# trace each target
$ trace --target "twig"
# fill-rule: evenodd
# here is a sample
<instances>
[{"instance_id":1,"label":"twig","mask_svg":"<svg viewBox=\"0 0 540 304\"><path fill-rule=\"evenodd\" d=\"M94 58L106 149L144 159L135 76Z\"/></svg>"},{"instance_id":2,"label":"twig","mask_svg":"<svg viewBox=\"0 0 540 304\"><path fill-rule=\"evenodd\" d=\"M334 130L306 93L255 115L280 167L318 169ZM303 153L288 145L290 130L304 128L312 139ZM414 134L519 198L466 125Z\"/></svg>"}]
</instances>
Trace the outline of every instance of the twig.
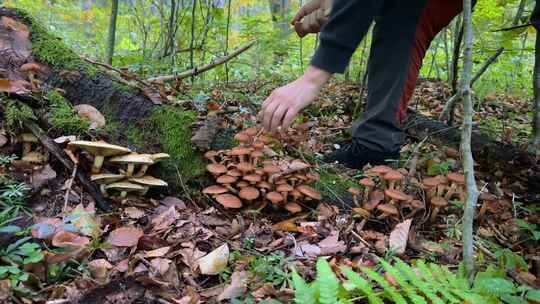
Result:
<instances>
[{"instance_id":1,"label":"twig","mask_svg":"<svg viewBox=\"0 0 540 304\"><path fill-rule=\"evenodd\" d=\"M229 61L242 53L246 51L254 45L255 45L256 41L252 41L247 44L237 49L231 53L227 55L217 59L210 63L202 66L193 68L175 75L168 75L149 78L148 77L147 81L154 82L158 81L163 82L175 80L180 80L189 77L198 75L211 69L224 63Z\"/></svg>"},{"instance_id":2,"label":"twig","mask_svg":"<svg viewBox=\"0 0 540 304\"><path fill-rule=\"evenodd\" d=\"M72 187L74 179L75 179L78 167L78 165L76 162L73 166L72 174L70 179L69 180L67 185L66 190L64 197L64 212L65 210L66 212L69 199L69 197Z\"/></svg>"},{"instance_id":3,"label":"twig","mask_svg":"<svg viewBox=\"0 0 540 304\"><path fill-rule=\"evenodd\" d=\"M53 155L69 170L73 172L74 166L63 154L63 152L52 139L48 137L44 131L40 128L38 124L30 120L25 120L23 124L34 134L45 148ZM101 194L90 181L84 172L78 170L75 174L78 179L87 192L94 198L98 207L107 212L111 209L109 205L106 201Z\"/></svg>"},{"instance_id":4,"label":"twig","mask_svg":"<svg viewBox=\"0 0 540 304\"><path fill-rule=\"evenodd\" d=\"M429 137L425 137L424 139L417 144L414 150L410 159L409 166L409 172L407 178L408 179L409 179L415 175L416 171L416 169L420 153L420 149L428 138Z\"/></svg>"},{"instance_id":5,"label":"twig","mask_svg":"<svg viewBox=\"0 0 540 304\"><path fill-rule=\"evenodd\" d=\"M151 84L138 78L133 75L128 74L119 69L107 64L94 61L88 58L84 57L81 56L82 59L92 64L100 66L118 73L119 74L128 79L132 79L144 86L147 87L151 87L153 88Z\"/></svg>"}]
</instances>

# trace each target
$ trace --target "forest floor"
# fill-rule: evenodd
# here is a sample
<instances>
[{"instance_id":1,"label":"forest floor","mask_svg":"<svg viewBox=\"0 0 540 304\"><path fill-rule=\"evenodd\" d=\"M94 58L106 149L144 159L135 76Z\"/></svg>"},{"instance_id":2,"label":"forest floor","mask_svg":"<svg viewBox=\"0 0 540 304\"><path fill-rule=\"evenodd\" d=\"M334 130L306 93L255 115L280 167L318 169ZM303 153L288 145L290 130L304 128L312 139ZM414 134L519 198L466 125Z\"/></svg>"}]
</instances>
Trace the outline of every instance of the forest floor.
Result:
<instances>
[{"instance_id":1,"label":"forest floor","mask_svg":"<svg viewBox=\"0 0 540 304\"><path fill-rule=\"evenodd\" d=\"M453 196L450 192L448 205L439 208L429 203L430 191L423 186L423 181L431 177L441 179L440 196L448 194L453 185L444 177L460 171L459 154L455 148L429 139L420 141L408 138L400 159L388 164L405 176L398 188L421 203L419 207L403 203L396 215L386 215L379 210L366 208L363 195L352 197L348 190L352 187L365 191L358 183L365 176L377 182L368 199L382 205L389 200L387 195L377 198L373 193L388 187L369 167L360 171L320 162L322 155L337 148L337 140L346 138L360 90L354 84L332 82L288 134L269 144L274 159L290 165L295 159L309 165L288 173L293 176L296 170L315 174L310 184L322 194L322 200L304 201L296 214L264 204L253 204L241 209L227 209L200 191L211 184L212 177L186 182L184 192L167 194L151 191L147 197L136 196L109 200L117 208L114 212L104 213L96 209L91 196L54 160L38 170L28 169L8 160L1 163L2 197L5 204L10 195L25 194L24 203L10 206L29 214L11 223L27 227L32 221L32 242L38 243L45 257L44 263L33 247L2 249L3 254L16 254L29 261L19 271L30 276L23 280L15 269L10 280L0 281L0 299L17 303L41 302L54 303L208 303L242 298L238 303L290 303L295 295L290 283L292 267L308 280L315 277L315 263L322 255L336 270L340 264L356 268L377 266L379 256L389 261L396 256L410 263L420 260L446 265L455 270L461 260L461 214L460 185ZM518 284L540 287L540 258L539 254L540 224L538 205L540 189L530 189L521 168L512 176L478 170L476 174L479 189L485 194L479 202L475 233L478 267L485 270L490 264L501 268ZM197 91L194 98L187 94L179 97L184 107L199 111L199 127L217 111L224 118L218 136L233 135L254 125L258 109L257 104L278 84L271 82L233 82L226 86ZM497 141L524 147L528 137L530 121L527 101L491 93L476 108L476 127ZM449 89L440 81L422 81L416 91L409 108L435 119L450 95ZM51 240L54 234L63 229L77 232ZM21 151L20 146L3 147L2 151ZM231 148L231 140L225 140L219 148ZM13 242L18 237L11 234L1 240ZM9 216L2 213L0 222ZM394 284L389 274L385 279ZM32 256L40 263L32 263Z\"/></svg>"}]
</instances>

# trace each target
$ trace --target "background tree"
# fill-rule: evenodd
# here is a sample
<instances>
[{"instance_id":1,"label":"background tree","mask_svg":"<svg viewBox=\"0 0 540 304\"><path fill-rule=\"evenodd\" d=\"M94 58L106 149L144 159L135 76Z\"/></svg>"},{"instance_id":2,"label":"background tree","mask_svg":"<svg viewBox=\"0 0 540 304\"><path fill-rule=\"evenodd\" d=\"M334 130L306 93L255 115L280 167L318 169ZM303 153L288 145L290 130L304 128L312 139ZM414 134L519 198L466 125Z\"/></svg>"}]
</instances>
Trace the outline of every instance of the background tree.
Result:
<instances>
[{"instance_id":1,"label":"background tree","mask_svg":"<svg viewBox=\"0 0 540 304\"><path fill-rule=\"evenodd\" d=\"M115 43L116 33L116 26L117 22L118 8L119 0L112 0L112 5L109 25L108 40L107 45L107 49L105 58L105 62L110 65L112 65L112 61L114 54Z\"/></svg>"}]
</instances>

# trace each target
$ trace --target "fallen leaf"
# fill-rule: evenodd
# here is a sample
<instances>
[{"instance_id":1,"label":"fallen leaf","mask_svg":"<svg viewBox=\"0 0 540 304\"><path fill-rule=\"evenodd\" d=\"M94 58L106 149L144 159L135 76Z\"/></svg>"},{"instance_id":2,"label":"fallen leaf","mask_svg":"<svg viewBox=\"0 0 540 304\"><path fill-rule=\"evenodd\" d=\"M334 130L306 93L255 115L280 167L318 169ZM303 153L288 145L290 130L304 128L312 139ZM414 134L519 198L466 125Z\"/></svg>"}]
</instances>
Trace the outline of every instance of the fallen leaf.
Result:
<instances>
[{"instance_id":1,"label":"fallen leaf","mask_svg":"<svg viewBox=\"0 0 540 304\"><path fill-rule=\"evenodd\" d=\"M129 258L126 258L117 263L114 269L119 272L123 273L127 271L129 268Z\"/></svg>"},{"instance_id":2,"label":"fallen leaf","mask_svg":"<svg viewBox=\"0 0 540 304\"><path fill-rule=\"evenodd\" d=\"M57 173L53 170L49 164L47 164L40 170L36 170L32 172L32 176L31 183L34 189L38 189L57 177Z\"/></svg>"},{"instance_id":3,"label":"fallen leaf","mask_svg":"<svg viewBox=\"0 0 540 304\"><path fill-rule=\"evenodd\" d=\"M224 244L198 260L198 264L201 274L210 275L214 275L218 274L227 266L229 258L229 249L227 243Z\"/></svg>"},{"instance_id":4,"label":"fallen leaf","mask_svg":"<svg viewBox=\"0 0 540 304\"><path fill-rule=\"evenodd\" d=\"M150 261L151 268L159 273L160 275L164 275L168 270L172 261L170 259L160 258L155 258Z\"/></svg>"},{"instance_id":5,"label":"fallen leaf","mask_svg":"<svg viewBox=\"0 0 540 304\"><path fill-rule=\"evenodd\" d=\"M97 259L89 262L88 265L91 274L94 279L101 283L105 283L107 280L109 272L109 270L113 268L113 264L112 266L107 260L103 259Z\"/></svg>"},{"instance_id":6,"label":"fallen leaf","mask_svg":"<svg viewBox=\"0 0 540 304\"><path fill-rule=\"evenodd\" d=\"M142 229L134 227L120 227L111 232L107 240L107 242L114 246L123 247L129 247L136 246L140 237L142 237L144 233L143 233Z\"/></svg>"},{"instance_id":7,"label":"fallen leaf","mask_svg":"<svg viewBox=\"0 0 540 304\"><path fill-rule=\"evenodd\" d=\"M395 254L400 255L404 254L406 249L408 238L410 227L413 219L408 219L401 223L396 226L390 234L389 239L389 247Z\"/></svg>"},{"instance_id":8,"label":"fallen leaf","mask_svg":"<svg viewBox=\"0 0 540 304\"><path fill-rule=\"evenodd\" d=\"M181 209L186 209L187 207L184 201L176 197L170 196L166 197L160 202L164 205L168 207L174 206L175 207L178 209L183 210Z\"/></svg>"},{"instance_id":9,"label":"fallen leaf","mask_svg":"<svg viewBox=\"0 0 540 304\"><path fill-rule=\"evenodd\" d=\"M145 212L142 210L135 207L128 207L123 210L126 215L130 218L133 219L139 219L145 216Z\"/></svg>"},{"instance_id":10,"label":"fallen leaf","mask_svg":"<svg viewBox=\"0 0 540 304\"><path fill-rule=\"evenodd\" d=\"M1 134L0 135L0 147L3 147L8 141L8 139L5 135Z\"/></svg>"},{"instance_id":11,"label":"fallen leaf","mask_svg":"<svg viewBox=\"0 0 540 304\"><path fill-rule=\"evenodd\" d=\"M319 246L307 243L308 242L300 242L295 248L295 255L299 257L310 257L312 258L321 255L321 249Z\"/></svg>"},{"instance_id":12,"label":"fallen leaf","mask_svg":"<svg viewBox=\"0 0 540 304\"><path fill-rule=\"evenodd\" d=\"M64 136L61 136L54 139L54 142L59 144L63 144L68 143L77 139L76 136L72 135L68 135Z\"/></svg>"},{"instance_id":13,"label":"fallen leaf","mask_svg":"<svg viewBox=\"0 0 540 304\"><path fill-rule=\"evenodd\" d=\"M56 247L83 247L87 245L91 241L87 238L82 236L77 235L73 233L62 230L61 230L54 235L52 239L52 245Z\"/></svg>"},{"instance_id":14,"label":"fallen leaf","mask_svg":"<svg viewBox=\"0 0 540 304\"><path fill-rule=\"evenodd\" d=\"M162 257L169 252L170 248L169 246L165 247L164 247L149 251L146 252L145 255L146 258L153 258Z\"/></svg>"},{"instance_id":15,"label":"fallen leaf","mask_svg":"<svg viewBox=\"0 0 540 304\"><path fill-rule=\"evenodd\" d=\"M153 231L159 231L164 230L171 227L171 226L179 217L179 215L174 206L171 206L163 212L158 215L152 219Z\"/></svg>"},{"instance_id":16,"label":"fallen leaf","mask_svg":"<svg viewBox=\"0 0 540 304\"><path fill-rule=\"evenodd\" d=\"M249 273L245 271L235 271L231 276L231 282L223 291L218 297L218 301L222 301L224 300L237 298L245 294L247 290L247 285L249 278Z\"/></svg>"},{"instance_id":17,"label":"fallen leaf","mask_svg":"<svg viewBox=\"0 0 540 304\"><path fill-rule=\"evenodd\" d=\"M332 231L329 236L318 243L318 247L319 246L321 251L320 255L333 255L341 252L345 252L347 248L347 247L343 241L339 241L339 232L337 231Z\"/></svg>"},{"instance_id":18,"label":"fallen leaf","mask_svg":"<svg viewBox=\"0 0 540 304\"><path fill-rule=\"evenodd\" d=\"M29 89L31 85L28 83L24 81L20 81L7 79L0 79L0 92L13 93L17 94L22 95L30 93Z\"/></svg>"},{"instance_id":19,"label":"fallen leaf","mask_svg":"<svg viewBox=\"0 0 540 304\"><path fill-rule=\"evenodd\" d=\"M298 232L298 226L295 224L293 219L289 219L277 223L273 225L272 226L273 229L278 231L293 232Z\"/></svg>"}]
</instances>

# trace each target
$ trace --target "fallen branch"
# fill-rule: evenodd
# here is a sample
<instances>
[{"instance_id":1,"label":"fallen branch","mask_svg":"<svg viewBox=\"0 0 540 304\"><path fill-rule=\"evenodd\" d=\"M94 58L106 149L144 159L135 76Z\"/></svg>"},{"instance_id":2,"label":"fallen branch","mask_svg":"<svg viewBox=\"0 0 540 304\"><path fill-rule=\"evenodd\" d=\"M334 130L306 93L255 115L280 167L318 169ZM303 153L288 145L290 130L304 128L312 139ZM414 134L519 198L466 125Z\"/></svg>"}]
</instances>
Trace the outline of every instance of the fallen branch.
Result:
<instances>
[{"instance_id":1,"label":"fallen branch","mask_svg":"<svg viewBox=\"0 0 540 304\"><path fill-rule=\"evenodd\" d=\"M57 145L39 126L38 124L29 120L25 120L24 124L39 140L43 146L63 164L69 171L74 172L74 166L69 159L63 155L63 151ZM84 172L77 170L75 174L85 190L94 198L98 207L105 211L109 211L110 207L101 194L90 181Z\"/></svg>"},{"instance_id":2,"label":"fallen branch","mask_svg":"<svg viewBox=\"0 0 540 304\"><path fill-rule=\"evenodd\" d=\"M256 43L256 41L252 41L247 44L237 49L231 53L223 57L219 58L208 64L200 67L196 67L180 73L175 75L168 75L149 78L148 77L147 81L154 82L163 82L183 79L189 77L198 75L211 69L227 62L236 57L250 48Z\"/></svg>"},{"instance_id":3,"label":"fallen branch","mask_svg":"<svg viewBox=\"0 0 540 304\"><path fill-rule=\"evenodd\" d=\"M151 84L138 78L131 74L128 74L119 69L107 64L94 61L88 58L84 57L81 56L81 58L89 63L100 66L109 70L116 72L122 76L126 79L131 80L131 79L146 87L152 87Z\"/></svg>"}]
</instances>

